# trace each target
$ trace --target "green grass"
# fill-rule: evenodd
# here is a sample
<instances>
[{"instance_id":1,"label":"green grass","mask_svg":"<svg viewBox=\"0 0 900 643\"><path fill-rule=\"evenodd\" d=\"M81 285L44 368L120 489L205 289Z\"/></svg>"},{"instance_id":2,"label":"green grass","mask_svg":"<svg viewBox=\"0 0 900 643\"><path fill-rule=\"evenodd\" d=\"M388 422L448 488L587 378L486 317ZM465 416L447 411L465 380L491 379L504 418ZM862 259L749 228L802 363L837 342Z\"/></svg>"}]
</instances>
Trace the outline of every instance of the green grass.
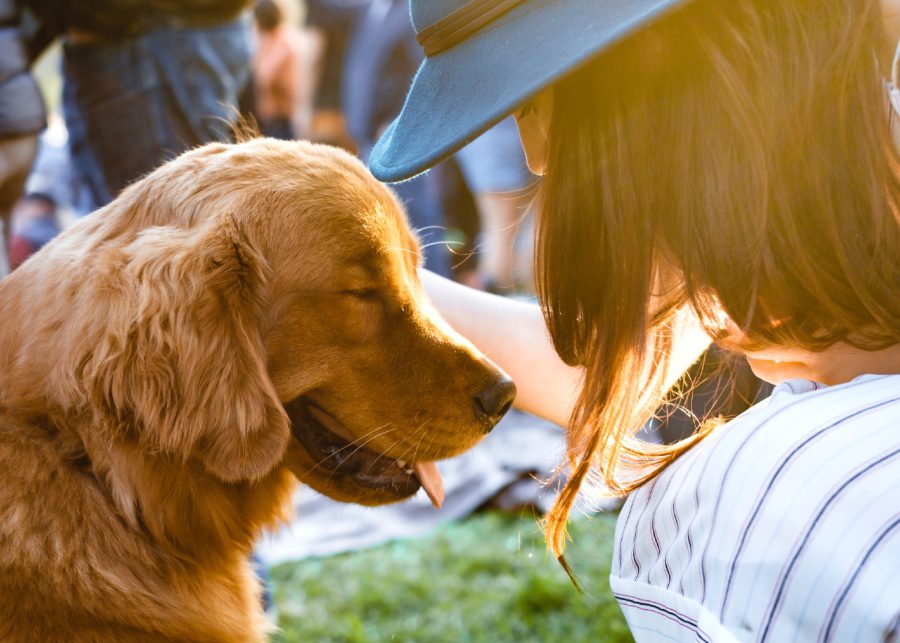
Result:
<instances>
[{"instance_id":1,"label":"green grass","mask_svg":"<svg viewBox=\"0 0 900 643\"><path fill-rule=\"evenodd\" d=\"M449 524L427 538L396 542L362 552L281 565L272 570L272 582L282 630L275 641L348 642L473 642L590 641L595 643L631 641L624 619L609 590L608 579L615 515L603 515L593 519L575 519L570 527L574 540L566 555L583 585L587 596L579 596L558 563L546 553L543 539L533 517L485 513L461 523Z\"/></svg>"}]
</instances>

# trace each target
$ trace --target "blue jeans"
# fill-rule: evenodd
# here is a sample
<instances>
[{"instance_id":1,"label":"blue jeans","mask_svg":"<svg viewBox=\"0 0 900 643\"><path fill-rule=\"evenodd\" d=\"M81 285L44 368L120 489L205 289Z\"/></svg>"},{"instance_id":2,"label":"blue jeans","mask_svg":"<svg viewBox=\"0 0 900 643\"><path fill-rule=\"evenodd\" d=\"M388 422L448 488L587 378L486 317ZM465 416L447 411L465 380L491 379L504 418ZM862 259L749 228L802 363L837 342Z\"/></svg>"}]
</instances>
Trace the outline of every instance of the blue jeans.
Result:
<instances>
[{"instance_id":1,"label":"blue jeans","mask_svg":"<svg viewBox=\"0 0 900 643\"><path fill-rule=\"evenodd\" d=\"M249 24L244 17L218 25L200 27L160 26L132 38L114 42L69 43L65 46L63 103L73 163L92 196L94 208L107 204L125 186L181 152L204 143L231 139L231 127L237 118L238 96L248 82L251 47Z\"/></svg>"}]
</instances>

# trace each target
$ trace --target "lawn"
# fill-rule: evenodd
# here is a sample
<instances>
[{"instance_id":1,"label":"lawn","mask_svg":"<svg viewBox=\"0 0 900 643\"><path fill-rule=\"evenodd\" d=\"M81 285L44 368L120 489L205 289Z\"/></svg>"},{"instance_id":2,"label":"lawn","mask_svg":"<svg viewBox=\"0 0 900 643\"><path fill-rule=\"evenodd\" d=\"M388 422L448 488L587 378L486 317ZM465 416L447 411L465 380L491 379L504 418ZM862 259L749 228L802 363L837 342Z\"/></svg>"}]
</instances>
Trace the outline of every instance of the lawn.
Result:
<instances>
[{"instance_id":1,"label":"lawn","mask_svg":"<svg viewBox=\"0 0 900 643\"><path fill-rule=\"evenodd\" d=\"M607 579L611 554L615 514L573 520L571 529L574 540L566 554L587 594L580 597L557 562L548 555L534 517L483 512L461 523L448 524L432 536L389 544L361 552L280 565L272 571L273 592L279 608L281 632L274 641L330 642L394 641L411 642L523 642L590 641L596 643L631 641L624 619L610 593Z\"/></svg>"}]
</instances>

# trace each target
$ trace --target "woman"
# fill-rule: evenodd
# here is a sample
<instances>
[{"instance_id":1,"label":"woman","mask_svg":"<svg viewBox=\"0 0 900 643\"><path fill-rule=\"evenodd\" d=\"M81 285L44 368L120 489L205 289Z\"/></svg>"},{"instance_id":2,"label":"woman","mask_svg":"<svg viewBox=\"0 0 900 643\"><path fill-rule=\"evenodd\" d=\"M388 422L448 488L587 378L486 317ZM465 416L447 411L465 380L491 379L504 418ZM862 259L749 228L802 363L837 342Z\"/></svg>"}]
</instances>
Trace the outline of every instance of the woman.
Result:
<instances>
[{"instance_id":1,"label":"woman","mask_svg":"<svg viewBox=\"0 0 900 643\"><path fill-rule=\"evenodd\" d=\"M413 0L411 13L427 57L410 91L404 111L375 148L370 167L383 180L400 180L436 162L504 114L515 111L530 167L544 174L537 244L537 283L543 312L469 291L425 274L426 286L440 312L517 380L521 407L569 425L568 458L572 473L546 523L549 545L559 555L565 543L565 522L583 483L597 481L610 493L631 494L619 520L611 585L638 640L895 640L900 622L900 298L900 163L891 145L878 50L884 25L878 0L552 0L445 2ZM692 320L713 340L747 358L757 375L777 385L774 395L724 426L708 419L693 437L675 445L648 445L633 436L701 347Z\"/></svg>"}]
</instances>

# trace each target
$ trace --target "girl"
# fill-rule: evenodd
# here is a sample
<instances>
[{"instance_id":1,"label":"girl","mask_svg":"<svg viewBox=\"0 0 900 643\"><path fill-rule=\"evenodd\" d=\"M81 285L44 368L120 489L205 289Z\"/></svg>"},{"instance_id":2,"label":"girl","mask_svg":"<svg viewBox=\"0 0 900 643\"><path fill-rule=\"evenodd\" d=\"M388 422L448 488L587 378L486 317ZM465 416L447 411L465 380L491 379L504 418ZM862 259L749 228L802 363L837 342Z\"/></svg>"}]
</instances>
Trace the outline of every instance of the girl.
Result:
<instances>
[{"instance_id":1,"label":"girl","mask_svg":"<svg viewBox=\"0 0 900 643\"><path fill-rule=\"evenodd\" d=\"M425 275L425 286L442 314L517 380L521 407L568 425L570 477L546 521L547 540L556 554L563 553L566 520L582 485L596 481L611 493L630 495L619 519L611 585L638 640L745 641L895 641L900 621L900 161L891 144L879 58L883 24L878 0L472 0L468 2L412 0L412 18L427 56L401 114L374 150L370 165L379 179L400 180L431 165L509 111L515 111L529 165L544 176L537 239L537 282L543 315L523 304L504 301ZM692 328L698 326L719 345L745 355L758 376L777 385L773 395L728 424L708 420L686 441L660 447L634 436L703 345Z\"/></svg>"}]
</instances>

